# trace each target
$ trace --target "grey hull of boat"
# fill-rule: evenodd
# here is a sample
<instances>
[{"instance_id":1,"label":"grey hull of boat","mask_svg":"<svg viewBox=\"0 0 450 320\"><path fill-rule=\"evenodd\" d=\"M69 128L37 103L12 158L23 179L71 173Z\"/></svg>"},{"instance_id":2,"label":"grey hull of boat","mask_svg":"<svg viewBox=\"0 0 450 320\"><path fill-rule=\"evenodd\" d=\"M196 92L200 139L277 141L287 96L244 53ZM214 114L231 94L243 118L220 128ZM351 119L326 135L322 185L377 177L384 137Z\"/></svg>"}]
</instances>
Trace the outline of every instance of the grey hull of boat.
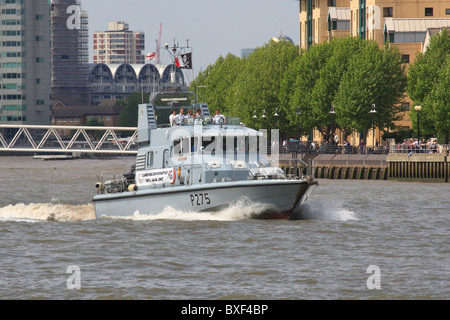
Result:
<instances>
[{"instance_id":1,"label":"grey hull of boat","mask_svg":"<svg viewBox=\"0 0 450 320\"><path fill-rule=\"evenodd\" d=\"M106 217L128 217L136 214L143 215L156 215L168 208L184 211L203 212L213 212L222 210L240 202L258 209L255 213L255 217L266 219L288 219L297 207L304 203L318 182L308 179L287 180L236 181L212 183L203 185L159 187L142 189L136 191L98 195L93 198L97 218Z\"/></svg>"}]
</instances>

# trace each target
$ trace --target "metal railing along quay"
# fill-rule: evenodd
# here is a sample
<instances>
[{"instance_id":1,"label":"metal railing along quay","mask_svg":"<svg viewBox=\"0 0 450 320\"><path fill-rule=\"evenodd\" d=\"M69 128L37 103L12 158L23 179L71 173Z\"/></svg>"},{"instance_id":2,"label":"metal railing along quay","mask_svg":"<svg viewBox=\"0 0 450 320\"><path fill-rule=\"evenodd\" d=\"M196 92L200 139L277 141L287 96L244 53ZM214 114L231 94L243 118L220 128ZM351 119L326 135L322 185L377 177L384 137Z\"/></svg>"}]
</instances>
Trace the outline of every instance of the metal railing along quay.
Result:
<instances>
[{"instance_id":1,"label":"metal railing along quay","mask_svg":"<svg viewBox=\"0 0 450 320\"><path fill-rule=\"evenodd\" d=\"M374 148L370 147L360 148L344 148L340 146L325 146L328 148L280 148L280 163L284 170L299 171L291 162L299 159L303 161L312 161L315 178L336 179L355 179L421 181L448 182L450 167L449 145L440 145L435 148L425 145L420 148L409 146L404 148L394 145L389 148Z\"/></svg>"},{"instance_id":2,"label":"metal railing along quay","mask_svg":"<svg viewBox=\"0 0 450 320\"><path fill-rule=\"evenodd\" d=\"M279 154L291 154L295 157L296 154L363 154L367 155L370 154L384 154L386 155L390 153L440 153L450 153L450 145L446 144L444 145L437 145L436 147L430 146L423 146L419 148L412 146L398 146L396 145L383 147L377 146L369 146L359 147L353 146L329 145L313 148L303 146L296 148L279 147Z\"/></svg>"},{"instance_id":3,"label":"metal railing along quay","mask_svg":"<svg viewBox=\"0 0 450 320\"><path fill-rule=\"evenodd\" d=\"M398 146L392 147L389 153L408 153L406 154L415 153L421 153L428 154L426 153L441 154L448 154L450 149L450 145L434 145L436 146L430 145L425 145L420 147L412 146L413 145L407 146Z\"/></svg>"}]
</instances>

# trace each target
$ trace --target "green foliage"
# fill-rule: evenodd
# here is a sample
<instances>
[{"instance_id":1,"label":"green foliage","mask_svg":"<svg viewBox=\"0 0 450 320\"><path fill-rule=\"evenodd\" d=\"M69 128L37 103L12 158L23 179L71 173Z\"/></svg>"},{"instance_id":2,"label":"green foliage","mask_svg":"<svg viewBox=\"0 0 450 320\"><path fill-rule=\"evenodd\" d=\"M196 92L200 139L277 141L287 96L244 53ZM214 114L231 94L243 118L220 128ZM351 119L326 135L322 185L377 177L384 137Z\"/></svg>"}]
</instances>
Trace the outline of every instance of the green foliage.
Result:
<instances>
[{"instance_id":1,"label":"green foliage","mask_svg":"<svg viewBox=\"0 0 450 320\"><path fill-rule=\"evenodd\" d=\"M255 50L247 59L243 60L243 64L235 83L233 93L233 98L230 111L234 114L240 116L243 122L253 127L255 111L257 116L256 123L257 128L274 128L276 124L283 129L289 122L289 114L280 108L281 104L279 98L282 79L286 70L290 67L291 63L298 57L298 47L289 42L282 41L278 42L271 41L264 46ZM277 121L273 116L277 108L280 116ZM267 118L263 121L262 117L264 110Z\"/></svg>"},{"instance_id":2,"label":"green foliage","mask_svg":"<svg viewBox=\"0 0 450 320\"><path fill-rule=\"evenodd\" d=\"M329 58L325 61L323 65L320 69L319 77L311 91L311 97L310 104L314 116L311 120L313 125L325 136L329 136L332 132L332 127L336 125L334 121L344 117L343 113L336 119L331 118L329 113L332 105L335 105L335 98L339 90L342 79L346 73L350 62L361 50L366 42L359 37L349 37L345 38L336 38L330 41L331 50ZM339 110L339 104L336 110Z\"/></svg>"},{"instance_id":3,"label":"green foliage","mask_svg":"<svg viewBox=\"0 0 450 320\"><path fill-rule=\"evenodd\" d=\"M311 131L315 126L317 113L316 115L313 111L312 98L313 89L320 78L320 73L322 68L325 64L332 54L332 45L327 42L322 44L310 47L309 51L302 53L291 65L286 71L284 77L280 94L280 98L282 105L288 116L292 120L297 119L297 111L299 107L301 113L300 118L301 132L304 133ZM297 135L296 130L290 132L291 135Z\"/></svg>"},{"instance_id":4,"label":"green foliage","mask_svg":"<svg viewBox=\"0 0 450 320\"><path fill-rule=\"evenodd\" d=\"M200 101L208 103L212 111L217 108L227 115L241 117L242 121L252 128L254 120L257 128L274 128L276 119L272 116L277 109L279 116L277 124L283 134L297 136L297 120L299 120L302 134L309 134L315 127L327 138L335 125L348 133L365 131L372 125L372 117L368 114L374 102L379 112L376 123L383 127L392 127L393 121L397 121L400 108L399 104L406 88L406 76L399 51L389 47L380 48L373 42L354 37L333 39L329 42L311 46L308 51L299 52L296 46L288 42L270 42L257 49L246 59L241 59L229 54L225 58L221 57L198 76L191 84L191 90L197 93ZM337 113L335 119L330 116L331 105L335 105ZM266 120L261 119L264 109L266 113ZM298 107L301 113L299 118L297 112ZM256 111L256 122L254 117Z\"/></svg>"},{"instance_id":5,"label":"green foliage","mask_svg":"<svg viewBox=\"0 0 450 320\"><path fill-rule=\"evenodd\" d=\"M430 93L425 98L423 105L431 109L431 122L433 123L435 132L441 139L445 143L449 142L450 126L450 62L450 55L448 55L445 64L440 73L439 77Z\"/></svg>"},{"instance_id":6,"label":"green foliage","mask_svg":"<svg viewBox=\"0 0 450 320\"><path fill-rule=\"evenodd\" d=\"M401 63L401 56L397 49L386 47L380 50L375 42L364 40L357 37L334 38L329 42L313 46L296 60L286 72L280 95L283 107L289 111L291 116L295 116L297 107L300 107L302 133L308 133L314 128L318 129L328 140L334 127L339 127L346 133L367 131L372 123L372 118L368 115L374 102L380 111L377 122L381 127L390 127L394 121L398 120L398 114L401 108L398 104L402 98L406 83L405 71ZM330 113L331 105L335 106L336 116L332 117Z\"/></svg>"},{"instance_id":7,"label":"green foliage","mask_svg":"<svg viewBox=\"0 0 450 320\"><path fill-rule=\"evenodd\" d=\"M277 124L286 123L286 112L281 111L279 97L279 93L282 79L285 71L298 56L298 47L288 42L275 42L271 41L262 47L258 48L246 59L241 59L229 53L225 58L219 57L214 65L208 66L205 71L201 72L191 84L190 89L198 94L198 101L208 103L211 112L219 108L223 114L241 117L242 121L252 127L254 122L253 118L255 111L258 117L256 122L258 129L262 127L264 121L261 117L265 109L267 118L265 122L265 127L275 127L276 120L272 117L278 107L280 116Z\"/></svg>"},{"instance_id":8,"label":"green foliage","mask_svg":"<svg viewBox=\"0 0 450 320\"><path fill-rule=\"evenodd\" d=\"M126 99L125 106L120 115L120 121L119 119L120 126L125 127L137 127L138 119L138 108L139 104L146 103L149 101L149 95L146 93L143 94L138 92L135 92ZM123 101L119 103L125 103Z\"/></svg>"},{"instance_id":9,"label":"green foliage","mask_svg":"<svg viewBox=\"0 0 450 320\"><path fill-rule=\"evenodd\" d=\"M430 40L430 44L425 53L418 53L415 62L409 67L408 88L408 94L415 103L422 106L422 111L420 111L420 131L424 134L437 134L447 142L450 129L449 98L450 93L449 89L448 76L450 61L450 34L448 29L444 29L441 33L433 36ZM417 128L417 114L413 107L410 115L414 127Z\"/></svg>"},{"instance_id":10,"label":"green foliage","mask_svg":"<svg viewBox=\"0 0 450 320\"><path fill-rule=\"evenodd\" d=\"M402 65L401 56L400 52L396 48L386 46L381 50L375 42L368 41L364 47L358 52L350 62L346 73L342 78L335 100L338 124L348 132L354 131L359 132L365 132L372 127L373 120L378 128L392 127L394 121L400 120L399 116L401 109L399 102L403 99L403 95L406 88L407 80L405 69ZM375 104L377 113L374 119L369 115L373 104Z\"/></svg>"},{"instance_id":11,"label":"green foliage","mask_svg":"<svg viewBox=\"0 0 450 320\"><path fill-rule=\"evenodd\" d=\"M234 86L242 65L241 59L229 53L224 59L221 55L213 65L208 66L206 70L200 73L198 77L190 84L191 91L196 93L200 102L204 102L208 104L212 113L217 109L220 109L222 113L226 114L230 112L229 109L231 103Z\"/></svg>"}]
</instances>

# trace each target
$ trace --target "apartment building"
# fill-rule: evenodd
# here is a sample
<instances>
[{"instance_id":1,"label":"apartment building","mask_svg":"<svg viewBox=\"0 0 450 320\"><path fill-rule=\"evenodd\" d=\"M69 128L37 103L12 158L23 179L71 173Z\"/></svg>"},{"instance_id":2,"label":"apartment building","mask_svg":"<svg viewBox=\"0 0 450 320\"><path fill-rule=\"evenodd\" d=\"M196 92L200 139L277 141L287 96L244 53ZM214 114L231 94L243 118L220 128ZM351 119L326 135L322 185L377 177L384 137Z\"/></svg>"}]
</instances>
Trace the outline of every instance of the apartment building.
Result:
<instances>
[{"instance_id":1,"label":"apartment building","mask_svg":"<svg viewBox=\"0 0 450 320\"><path fill-rule=\"evenodd\" d=\"M0 22L1 26L0 39L0 124L21 124L46 125L51 123L51 80L50 15L50 5L49 0L2 0L0 4Z\"/></svg>"},{"instance_id":2,"label":"apartment building","mask_svg":"<svg viewBox=\"0 0 450 320\"><path fill-rule=\"evenodd\" d=\"M350 0L299 0L299 15L300 23L299 27L300 35L300 48L305 49L314 44L318 44L323 42L329 40L329 30L340 30L337 32L333 32L333 36L348 36L350 33L349 16ZM332 17L328 20L331 13Z\"/></svg>"},{"instance_id":3,"label":"apartment building","mask_svg":"<svg viewBox=\"0 0 450 320\"><path fill-rule=\"evenodd\" d=\"M428 29L450 27L450 0L419 0L415 1L407 0L352 0L350 4L351 25L350 28L352 36L360 36L367 39L372 39L381 45L388 41L392 44L399 48L404 55L404 59L406 63L412 63L417 52L425 50L424 44Z\"/></svg>"},{"instance_id":4,"label":"apartment building","mask_svg":"<svg viewBox=\"0 0 450 320\"><path fill-rule=\"evenodd\" d=\"M427 49L425 45L427 37L431 30L440 30L445 27L450 28L450 0L441 0L433 1L419 0L415 1L405 0L352 0L350 5L351 17L350 27L352 36L360 36L364 38L374 40L381 46L388 42L399 49L403 56L403 61L407 64L413 63L418 52L423 52ZM407 95L402 103L403 119L395 124L405 129L411 129L411 122L409 116L409 112L414 105L414 103Z\"/></svg>"},{"instance_id":5,"label":"apartment building","mask_svg":"<svg viewBox=\"0 0 450 320\"><path fill-rule=\"evenodd\" d=\"M120 64L124 63L131 64L145 64L145 56L143 52L145 49L145 34L142 32L134 32L129 29L129 24L122 21L113 21L108 23L108 30L103 32L95 32L93 35L93 60L95 64L99 63L108 64Z\"/></svg>"},{"instance_id":6,"label":"apartment building","mask_svg":"<svg viewBox=\"0 0 450 320\"><path fill-rule=\"evenodd\" d=\"M299 6L300 48L306 49L313 44L318 44L337 36L359 36L366 39L371 39L382 45L387 41L394 43L400 50L406 54L424 50L423 45L428 28L448 27L450 16L450 0L417 0L413 1L409 0L299 0Z\"/></svg>"},{"instance_id":7,"label":"apartment building","mask_svg":"<svg viewBox=\"0 0 450 320\"><path fill-rule=\"evenodd\" d=\"M367 39L375 40L382 47L387 41L392 45L398 47L403 56L403 61L407 64L414 62L417 52L424 52L430 36L445 27L450 28L450 0L417 0L413 1L409 0L299 0L300 48L305 49L312 45L327 41L334 37L357 36ZM407 96L402 103L403 119L395 124L404 129L411 129L411 122L409 118L409 112L414 103ZM381 133L377 127L375 139L381 142ZM372 131L366 139L372 141ZM358 137L352 137L352 143L358 141Z\"/></svg>"},{"instance_id":8,"label":"apartment building","mask_svg":"<svg viewBox=\"0 0 450 320\"><path fill-rule=\"evenodd\" d=\"M82 10L80 0L52 0L51 9L52 49L52 94L54 100L71 100L75 99L85 104L90 103L89 70L89 53L88 16L87 12Z\"/></svg>"}]
</instances>

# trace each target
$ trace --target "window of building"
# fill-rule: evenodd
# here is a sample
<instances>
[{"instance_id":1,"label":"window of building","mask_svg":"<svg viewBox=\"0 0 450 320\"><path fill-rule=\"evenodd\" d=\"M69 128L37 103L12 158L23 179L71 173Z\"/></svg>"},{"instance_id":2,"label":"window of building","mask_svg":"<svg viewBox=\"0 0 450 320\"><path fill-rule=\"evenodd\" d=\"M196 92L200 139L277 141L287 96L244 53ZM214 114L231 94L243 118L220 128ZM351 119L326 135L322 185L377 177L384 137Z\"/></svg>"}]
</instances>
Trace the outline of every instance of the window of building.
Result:
<instances>
[{"instance_id":1,"label":"window of building","mask_svg":"<svg viewBox=\"0 0 450 320\"><path fill-rule=\"evenodd\" d=\"M408 102L403 102L401 106L402 106L402 111L409 112L410 110L410 103Z\"/></svg>"},{"instance_id":2,"label":"window of building","mask_svg":"<svg viewBox=\"0 0 450 320\"><path fill-rule=\"evenodd\" d=\"M383 17L393 17L393 7L383 7Z\"/></svg>"},{"instance_id":3,"label":"window of building","mask_svg":"<svg viewBox=\"0 0 450 320\"><path fill-rule=\"evenodd\" d=\"M18 85L16 84L3 84L2 87L4 89L18 89Z\"/></svg>"},{"instance_id":4,"label":"window of building","mask_svg":"<svg viewBox=\"0 0 450 320\"><path fill-rule=\"evenodd\" d=\"M450 15L450 8L447 8L445 11L446 15Z\"/></svg>"},{"instance_id":5,"label":"window of building","mask_svg":"<svg viewBox=\"0 0 450 320\"><path fill-rule=\"evenodd\" d=\"M337 21L330 21L332 20L328 21L329 23L329 31L333 30L337 30Z\"/></svg>"},{"instance_id":6,"label":"window of building","mask_svg":"<svg viewBox=\"0 0 450 320\"><path fill-rule=\"evenodd\" d=\"M425 8L425 16L433 16L433 8Z\"/></svg>"},{"instance_id":7,"label":"window of building","mask_svg":"<svg viewBox=\"0 0 450 320\"><path fill-rule=\"evenodd\" d=\"M16 116L4 116L2 121L9 122L26 121L26 117Z\"/></svg>"},{"instance_id":8,"label":"window of building","mask_svg":"<svg viewBox=\"0 0 450 320\"><path fill-rule=\"evenodd\" d=\"M409 54L406 54L402 55L402 63L410 63L410 56Z\"/></svg>"},{"instance_id":9,"label":"window of building","mask_svg":"<svg viewBox=\"0 0 450 320\"><path fill-rule=\"evenodd\" d=\"M394 35L393 33L389 33L385 32L385 42L387 42L394 43L395 41Z\"/></svg>"}]
</instances>

